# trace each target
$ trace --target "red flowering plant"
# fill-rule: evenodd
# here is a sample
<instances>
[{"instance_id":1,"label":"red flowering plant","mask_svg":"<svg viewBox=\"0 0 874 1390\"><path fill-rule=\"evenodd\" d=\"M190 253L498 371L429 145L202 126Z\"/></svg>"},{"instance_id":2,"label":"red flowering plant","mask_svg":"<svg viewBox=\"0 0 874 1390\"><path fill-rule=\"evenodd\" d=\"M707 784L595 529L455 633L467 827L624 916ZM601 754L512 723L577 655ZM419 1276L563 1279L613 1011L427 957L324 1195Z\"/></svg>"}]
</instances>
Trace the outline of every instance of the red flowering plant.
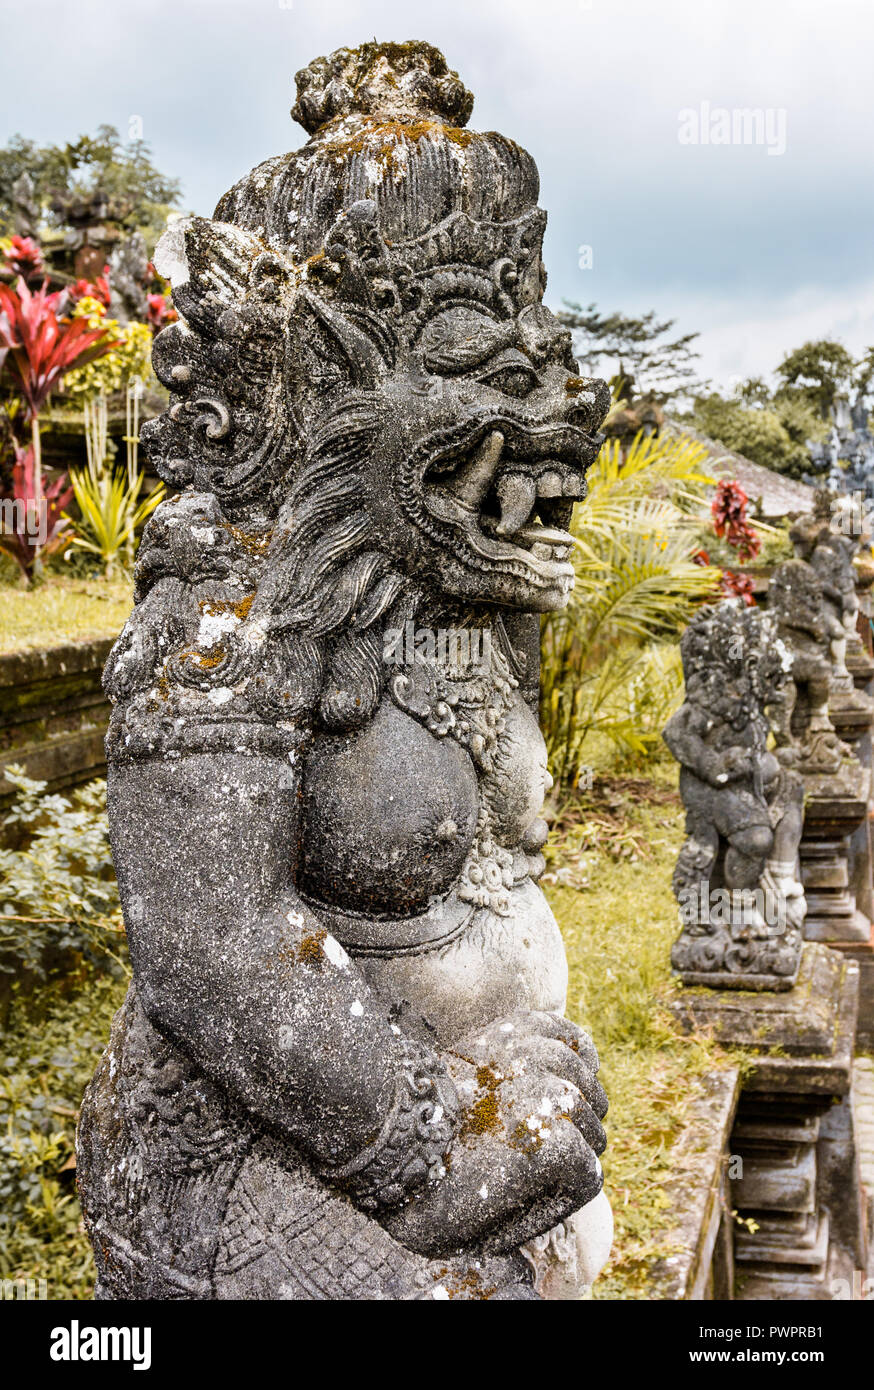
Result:
<instances>
[{"instance_id":1,"label":"red flowering plant","mask_svg":"<svg viewBox=\"0 0 874 1390\"><path fill-rule=\"evenodd\" d=\"M17 566L25 583L29 582L40 560L59 548L68 539L69 523L63 514L73 497L73 489L67 486L67 475L62 475L45 488L42 478L36 476L33 447L22 448L13 443L14 454L11 487L0 499L0 552L8 556Z\"/></svg>"},{"instance_id":2,"label":"red flowering plant","mask_svg":"<svg viewBox=\"0 0 874 1390\"><path fill-rule=\"evenodd\" d=\"M108 308L110 302L110 291L109 278L110 268L107 263L103 269L103 274L92 282L82 278L78 279L67 291L71 302L76 303L86 297L94 299Z\"/></svg>"},{"instance_id":3,"label":"red flowering plant","mask_svg":"<svg viewBox=\"0 0 874 1390\"><path fill-rule=\"evenodd\" d=\"M178 316L166 293L151 293L147 296L148 302L148 308L146 321L155 335L168 324L176 321Z\"/></svg>"},{"instance_id":4,"label":"red flowering plant","mask_svg":"<svg viewBox=\"0 0 874 1390\"><path fill-rule=\"evenodd\" d=\"M101 329L91 329L86 319L66 317L69 297L66 291L48 292L48 280L32 293L21 276L14 287L0 282L0 384L12 392L11 408L6 409L7 432L12 438L16 461L11 494L5 489L4 502L12 507L19 500L35 516L56 487L44 492L42 478L39 413L69 370L86 365L118 345ZM37 527L36 543L22 551L29 564L22 571L28 579L36 569L44 544L40 539L43 527ZM26 464L22 456L25 446L19 432L28 426L30 462ZM19 483L15 483L15 468L19 468Z\"/></svg>"},{"instance_id":5,"label":"red flowering plant","mask_svg":"<svg viewBox=\"0 0 874 1390\"><path fill-rule=\"evenodd\" d=\"M42 251L38 243L32 238L13 234L10 238L0 241L0 251L4 260L0 266L0 276L7 280L20 276L27 281L42 274L44 270L44 263Z\"/></svg>"},{"instance_id":6,"label":"red flowering plant","mask_svg":"<svg viewBox=\"0 0 874 1390\"><path fill-rule=\"evenodd\" d=\"M757 557L761 546L760 540L746 516L749 499L742 487L736 481L722 480L718 483L711 509L716 537L724 538L731 547L737 551L742 563Z\"/></svg>"},{"instance_id":7,"label":"red flowering plant","mask_svg":"<svg viewBox=\"0 0 874 1390\"><path fill-rule=\"evenodd\" d=\"M729 570L724 570L720 582L720 591L724 597L741 597L747 606L755 606L755 599L752 579L747 575Z\"/></svg>"},{"instance_id":8,"label":"red flowering plant","mask_svg":"<svg viewBox=\"0 0 874 1390\"><path fill-rule=\"evenodd\" d=\"M755 605L753 581L750 576L727 567L724 562L727 557L725 547L729 547L736 552L741 563L754 559L760 553L761 543L759 535L747 518L748 497L743 488L735 481L723 480L718 483L711 507L714 536L725 544L715 548L723 554L712 555L702 546L692 557L694 563L704 566L716 565L722 568L719 590L720 597L740 597L748 607Z\"/></svg>"}]
</instances>

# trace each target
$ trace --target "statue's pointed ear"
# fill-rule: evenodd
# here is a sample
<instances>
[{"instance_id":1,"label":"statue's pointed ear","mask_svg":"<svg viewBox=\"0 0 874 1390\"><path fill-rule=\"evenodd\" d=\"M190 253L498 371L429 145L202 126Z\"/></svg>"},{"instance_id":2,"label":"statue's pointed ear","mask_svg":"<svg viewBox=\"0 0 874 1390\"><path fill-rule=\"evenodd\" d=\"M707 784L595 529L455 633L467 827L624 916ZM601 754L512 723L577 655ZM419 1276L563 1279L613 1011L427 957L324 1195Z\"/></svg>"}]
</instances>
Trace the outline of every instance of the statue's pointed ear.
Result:
<instances>
[{"instance_id":1,"label":"statue's pointed ear","mask_svg":"<svg viewBox=\"0 0 874 1390\"><path fill-rule=\"evenodd\" d=\"M372 337L342 311L330 305L309 289L302 289L296 297L288 327L288 376L291 393L298 402L317 408L335 390L372 390L387 368L387 363Z\"/></svg>"}]
</instances>

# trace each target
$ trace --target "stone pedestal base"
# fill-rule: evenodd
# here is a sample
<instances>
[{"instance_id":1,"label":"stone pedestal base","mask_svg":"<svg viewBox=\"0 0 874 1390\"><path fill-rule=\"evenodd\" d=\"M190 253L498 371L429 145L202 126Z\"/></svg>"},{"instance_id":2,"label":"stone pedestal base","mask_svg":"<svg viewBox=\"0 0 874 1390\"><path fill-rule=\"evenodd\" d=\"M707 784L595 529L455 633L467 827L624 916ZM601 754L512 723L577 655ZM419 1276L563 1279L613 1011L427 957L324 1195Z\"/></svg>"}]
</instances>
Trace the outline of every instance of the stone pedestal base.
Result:
<instances>
[{"instance_id":1,"label":"stone pedestal base","mask_svg":"<svg viewBox=\"0 0 874 1390\"><path fill-rule=\"evenodd\" d=\"M860 827L864 827L867 847L867 824L870 775L868 769L846 761L836 774L805 775L805 808L803 838L800 847L801 873L807 906L803 929L804 939L829 943L841 941L867 941L871 923L858 906L856 890L859 866L855 843ZM870 878L870 857L865 855L865 871Z\"/></svg>"},{"instance_id":2,"label":"stone pedestal base","mask_svg":"<svg viewBox=\"0 0 874 1390\"><path fill-rule=\"evenodd\" d=\"M732 1204L737 1213L734 1256L738 1274L739 1299L830 1299L832 1282L866 1266L867 1252L850 1093L858 995L858 967L839 953L812 943L805 945L797 981L792 990L783 994L727 993L704 989L684 989L670 1007L685 1027L711 1032L720 1041L748 1048L753 1067L744 1084L731 1139Z\"/></svg>"}]
</instances>

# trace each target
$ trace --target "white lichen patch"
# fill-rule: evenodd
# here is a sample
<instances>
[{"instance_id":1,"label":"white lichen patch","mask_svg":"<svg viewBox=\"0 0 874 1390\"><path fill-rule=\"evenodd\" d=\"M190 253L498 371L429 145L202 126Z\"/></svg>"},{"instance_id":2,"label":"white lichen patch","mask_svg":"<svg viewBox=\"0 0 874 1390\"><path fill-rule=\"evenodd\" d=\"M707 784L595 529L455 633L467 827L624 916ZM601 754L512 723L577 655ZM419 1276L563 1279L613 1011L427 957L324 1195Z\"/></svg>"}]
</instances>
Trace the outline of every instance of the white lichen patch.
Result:
<instances>
[{"instance_id":1,"label":"white lichen patch","mask_svg":"<svg viewBox=\"0 0 874 1390\"><path fill-rule=\"evenodd\" d=\"M232 609L222 611L208 610L201 615L196 642L199 647L209 649L214 647L225 637L231 633L240 625L241 619Z\"/></svg>"},{"instance_id":2,"label":"white lichen patch","mask_svg":"<svg viewBox=\"0 0 874 1390\"><path fill-rule=\"evenodd\" d=\"M329 933L322 943L322 948L327 958L339 969L346 969L349 964L349 958L346 952L340 943Z\"/></svg>"}]
</instances>

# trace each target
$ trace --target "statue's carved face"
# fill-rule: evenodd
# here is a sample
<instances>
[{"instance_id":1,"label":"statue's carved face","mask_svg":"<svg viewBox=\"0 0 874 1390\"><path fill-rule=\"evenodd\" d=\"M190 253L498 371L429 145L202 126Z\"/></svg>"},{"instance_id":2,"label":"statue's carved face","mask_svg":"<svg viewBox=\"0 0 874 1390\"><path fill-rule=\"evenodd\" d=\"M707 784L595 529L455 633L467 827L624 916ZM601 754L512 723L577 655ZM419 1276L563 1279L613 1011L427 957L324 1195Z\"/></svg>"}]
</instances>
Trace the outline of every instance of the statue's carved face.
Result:
<instances>
[{"instance_id":1,"label":"statue's carved face","mask_svg":"<svg viewBox=\"0 0 874 1390\"><path fill-rule=\"evenodd\" d=\"M306 364L299 378L302 397L308 397L309 432L317 436L326 419L355 404L376 416L378 441L366 464L362 497L384 549L405 573L452 598L544 611L565 605L573 580L568 527L574 503L584 496L584 476L602 441L596 430L610 403L605 384L577 377L567 330L539 303L528 304L511 317L498 318L476 303L449 303L429 316L411 341L393 341L388 348L367 318L309 299L310 319L297 327ZM321 376L320 401L313 402L310 382ZM333 374L319 371L317 360L332 363Z\"/></svg>"},{"instance_id":2,"label":"statue's carved face","mask_svg":"<svg viewBox=\"0 0 874 1390\"><path fill-rule=\"evenodd\" d=\"M579 378L568 332L540 302L543 284L537 211L490 235L505 242L513 256L490 252L475 265L454 260L420 269L421 247L390 248L379 232L374 204L359 204L340 219L323 252L302 266L292 264L242 228L197 219L185 233L177 300L184 322L163 334L155 355L156 368L175 397L169 413L146 434L160 472L214 494L231 514L244 503L253 515L275 516L293 541L303 502L322 489L324 526L341 523L344 506L371 548L389 557L395 571L421 587L459 602L501 604L541 613L565 605L573 580L568 523L602 439L597 430L611 402L604 382Z\"/></svg>"}]
</instances>

